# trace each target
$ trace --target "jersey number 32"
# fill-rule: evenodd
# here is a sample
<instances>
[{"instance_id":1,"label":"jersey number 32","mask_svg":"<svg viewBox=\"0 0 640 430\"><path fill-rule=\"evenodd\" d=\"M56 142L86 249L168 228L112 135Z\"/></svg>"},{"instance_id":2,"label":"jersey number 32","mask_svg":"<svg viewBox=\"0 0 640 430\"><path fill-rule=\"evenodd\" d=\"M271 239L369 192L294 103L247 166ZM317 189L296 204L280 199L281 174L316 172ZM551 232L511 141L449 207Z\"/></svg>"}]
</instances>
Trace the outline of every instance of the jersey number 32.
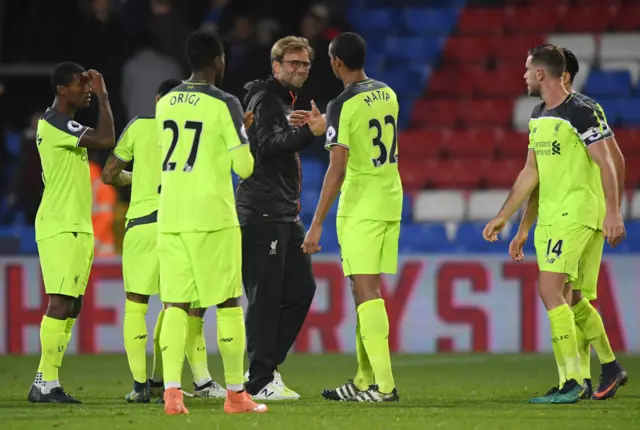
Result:
<instances>
[{"instance_id":1,"label":"jersey number 32","mask_svg":"<svg viewBox=\"0 0 640 430\"><path fill-rule=\"evenodd\" d=\"M382 140L383 130L383 126L378 119L371 119L369 122L369 129L376 129L376 135L373 139L373 145L379 147L380 155L376 158L372 158L372 160L374 167L379 167L388 162L391 163L397 163L397 130L395 118L391 115L386 115L384 118L384 126L391 125L393 130L392 141L390 149L389 151L386 145Z\"/></svg>"},{"instance_id":2,"label":"jersey number 32","mask_svg":"<svg viewBox=\"0 0 640 430\"><path fill-rule=\"evenodd\" d=\"M183 168L183 172L191 172L196 161L203 126L202 122L190 121L185 121L184 130L193 130L194 135L190 152ZM178 124L172 120L167 120L163 122L164 130L172 130L172 140L168 151L163 161L162 168L163 171L174 171L176 168L176 162L170 160L180 139L180 130Z\"/></svg>"}]
</instances>

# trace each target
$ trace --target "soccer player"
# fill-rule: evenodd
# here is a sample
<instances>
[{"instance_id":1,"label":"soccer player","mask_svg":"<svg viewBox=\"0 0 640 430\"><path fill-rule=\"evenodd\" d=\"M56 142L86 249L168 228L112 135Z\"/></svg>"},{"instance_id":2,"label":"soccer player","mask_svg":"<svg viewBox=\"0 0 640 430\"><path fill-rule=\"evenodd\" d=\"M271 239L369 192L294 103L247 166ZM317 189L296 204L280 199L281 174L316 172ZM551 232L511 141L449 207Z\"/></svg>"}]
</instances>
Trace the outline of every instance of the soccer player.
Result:
<instances>
[{"instance_id":1,"label":"soccer player","mask_svg":"<svg viewBox=\"0 0 640 430\"><path fill-rule=\"evenodd\" d=\"M94 70L87 71L77 63L65 62L57 65L50 76L50 83L55 96L54 102L38 122L36 142L41 161L44 192L37 214L35 224L36 239L45 289L49 302L40 327L41 358L35 380L28 394L29 402L56 403L82 403L59 386L58 374L64 353L71 338L73 326L80 311L93 259L94 239L91 218L92 192L88 161L87 148L107 149L113 147L115 140L113 118L105 85L102 75ZM98 125L95 130L80 124L73 119L77 110L89 107L91 92L96 94L99 105Z\"/></svg>"},{"instance_id":2,"label":"soccer player","mask_svg":"<svg viewBox=\"0 0 640 430\"><path fill-rule=\"evenodd\" d=\"M328 50L334 75L343 82L345 89L338 97L330 102L327 109L326 147L330 150L330 164L325 177L318 205L310 228L303 244L305 252L312 254L320 250L319 244L322 231L322 224L338 193L342 191L338 208L337 229L344 274L350 277L357 313L356 337L358 366L355 379L333 390L323 390L322 396L331 400L350 400L364 402L399 401L392 372L388 340L389 322L381 292L381 273L396 273L403 190L397 164L397 122L399 107L396 95L385 83L368 78L365 73L366 44L362 37L353 33L342 33L333 40ZM321 115L315 108L307 118Z\"/></svg>"},{"instance_id":3,"label":"soccer player","mask_svg":"<svg viewBox=\"0 0 640 430\"><path fill-rule=\"evenodd\" d=\"M603 400L614 396L619 386L625 385L628 379L627 373L618 363L612 350L600 315L590 302L597 298L597 284L604 240L601 238L593 242L593 248L585 250L585 254L580 264L584 269L582 277L572 284L571 295L566 297L567 302L571 304L576 324L576 335L580 356L581 378L584 382L581 399ZM574 90L572 86L575 77L579 70L578 60L570 50L562 47L566 63L566 69L563 75L563 83L567 91L591 107L598 116L603 128L603 133L606 137L605 143L609 149L616 174L619 204L621 204L624 191L625 165L623 155L607 122L605 113L601 106L591 98ZM522 249L528 237L528 233L537 216L538 202L537 188L530 196L523 214L519 229L510 245L510 256L517 261L521 261L525 258ZM590 364L590 348L592 344L602 365L601 381L595 393L592 388ZM554 342L553 349L557 361L560 384L549 390L546 394L551 394L561 388L565 381L565 370L558 347ZM605 206L604 193L601 185L597 190L601 208ZM604 209L599 214L598 226L602 225L604 218ZM596 179L600 180L599 169L596 164ZM584 333L581 327L585 327Z\"/></svg>"},{"instance_id":4,"label":"soccer player","mask_svg":"<svg viewBox=\"0 0 640 430\"><path fill-rule=\"evenodd\" d=\"M102 175L103 182L119 187L132 184L131 200L127 215L127 222L123 247L123 275L125 287L124 344L134 382L132 391L124 397L130 403L149 403L151 395L161 394L163 385L161 355L158 344L158 337L165 310L159 313L154 334L154 358L153 377L147 381L146 362L146 343L148 335L145 316L147 312L149 296L159 294L159 266L156 248L157 240L157 213L159 204L161 151L158 145L155 116L145 117L135 117L124 130L113 152L106 162ZM189 310L186 354L193 374L195 396L222 398L226 397L226 391L211 378L208 368L206 344L203 329L205 309L193 308ZM156 103L173 88L181 84L180 80L170 79L161 83L156 94ZM135 174L132 180L132 174L123 170L133 160L135 160Z\"/></svg>"},{"instance_id":5,"label":"soccer player","mask_svg":"<svg viewBox=\"0 0 640 430\"><path fill-rule=\"evenodd\" d=\"M243 364L246 342L243 313L238 300L242 293L241 262L241 235L234 199L231 168L243 179L251 175L254 161L249 149L239 99L214 87L223 77L225 62L222 42L215 33L199 31L190 35L186 42L186 56L192 71L191 78L175 88L159 101L156 108L156 127L162 149L161 191L158 218L158 252L160 267L160 296L166 307L160 332L160 342L163 364L165 413L170 414L187 414L180 385L187 337L188 312L191 303L196 302L201 309L216 305L218 344L224 365L227 390L224 411L228 413L267 412L266 406L254 402L244 390Z\"/></svg>"},{"instance_id":6,"label":"soccer player","mask_svg":"<svg viewBox=\"0 0 640 430\"><path fill-rule=\"evenodd\" d=\"M558 368L564 367L566 380L560 390L529 400L534 403L575 403L583 390L580 382L580 361L573 312L566 298L570 293L570 282L579 283L585 274L582 262L604 237L612 247L617 245L624 235L624 225L619 210L618 192L615 172L600 119L592 107L568 92L561 81L566 67L562 49L554 45L541 45L532 49L527 57L525 78L530 96L542 98L543 102L534 108L529 125L530 141L526 165L516 180L509 196L497 216L486 225L483 235L486 240L494 242L507 221L530 194L538 187L539 214L535 237L535 245L540 272L539 294L548 312L553 343L558 352ZM606 207L602 229L600 225L599 187L604 188ZM599 166L601 181L597 178L594 164Z\"/></svg>"}]
</instances>

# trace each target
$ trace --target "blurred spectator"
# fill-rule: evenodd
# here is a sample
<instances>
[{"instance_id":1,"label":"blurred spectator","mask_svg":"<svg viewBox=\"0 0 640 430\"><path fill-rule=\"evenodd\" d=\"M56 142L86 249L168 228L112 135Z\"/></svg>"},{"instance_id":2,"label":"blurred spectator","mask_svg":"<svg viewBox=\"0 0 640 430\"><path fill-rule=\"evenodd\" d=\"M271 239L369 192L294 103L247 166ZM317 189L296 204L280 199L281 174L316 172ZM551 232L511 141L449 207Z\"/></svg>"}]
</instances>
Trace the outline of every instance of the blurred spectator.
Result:
<instances>
[{"instance_id":1,"label":"blurred spectator","mask_svg":"<svg viewBox=\"0 0 640 430\"><path fill-rule=\"evenodd\" d=\"M38 122L43 113L42 111L37 111L32 114L29 126L21 133L20 145L21 149L18 154L6 199L7 207L0 224L10 224L21 211L24 215L25 224L34 225L44 187L41 174L41 166L36 141L36 135Z\"/></svg>"},{"instance_id":2,"label":"blurred spectator","mask_svg":"<svg viewBox=\"0 0 640 430\"><path fill-rule=\"evenodd\" d=\"M102 170L102 165L99 160L99 152L94 150L89 150L89 164L92 186L93 199L92 200L92 221L95 239L95 250L94 255L97 257L107 257L115 255L115 248L114 233L113 229L115 216L115 207L117 200L117 194L115 190L112 186L104 184L101 178Z\"/></svg>"},{"instance_id":3,"label":"blurred spectator","mask_svg":"<svg viewBox=\"0 0 640 430\"><path fill-rule=\"evenodd\" d=\"M269 57L269 48L265 47L259 45L256 36L256 31L255 22L251 17L245 16L238 16L234 22L234 26L232 30L225 39L226 67L225 78L223 82L223 88L227 91L237 96L240 96L244 83L254 78L258 73L267 74L269 70L265 66Z\"/></svg>"},{"instance_id":4,"label":"blurred spectator","mask_svg":"<svg viewBox=\"0 0 640 430\"><path fill-rule=\"evenodd\" d=\"M174 9L174 4L172 0L150 0L152 17L151 16L150 31L158 50L162 53L172 57L179 62L180 66L186 70L187 66L184 54L184 42L191 30L185 18Z\"/></svg>"},{"instance_id":5,"label":"blurred spectator","mask_svg":"<svg viewBox=\"0 0 640 430\"><path fill-rule=\"evenodd\" d=\"M137 115L155 115L155 93L160 82L172 78L184 78L182 69L174 59L155 50L149 34L142 34L138 38L134 55L126 62L122 71L122 98L125 103L127 122Z\"/></svg>"}]
</instances>

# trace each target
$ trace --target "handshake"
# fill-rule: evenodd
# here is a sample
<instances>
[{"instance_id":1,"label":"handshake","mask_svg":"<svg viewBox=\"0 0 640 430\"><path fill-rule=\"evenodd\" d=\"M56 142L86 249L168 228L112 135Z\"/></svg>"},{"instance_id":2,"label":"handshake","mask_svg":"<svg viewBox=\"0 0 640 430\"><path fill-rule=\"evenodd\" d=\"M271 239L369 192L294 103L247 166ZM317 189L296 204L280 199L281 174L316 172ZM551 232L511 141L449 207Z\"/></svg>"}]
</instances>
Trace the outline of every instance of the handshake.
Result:
<instances>
[{"instance_id":1,"label":"handshake","mask_svg":"<svg viewBox=\"0 0 640 430\"><path fill-rule=\"evenodd\" d=\"M311 101L312 111L297 110L292 112L289 117L289 123L294 127L303 127L304 125L308 125L310 129L315 136L320 136L325 134L326 128L325 114L321 114L314 101Z\"/></svg>"}]
</instances>

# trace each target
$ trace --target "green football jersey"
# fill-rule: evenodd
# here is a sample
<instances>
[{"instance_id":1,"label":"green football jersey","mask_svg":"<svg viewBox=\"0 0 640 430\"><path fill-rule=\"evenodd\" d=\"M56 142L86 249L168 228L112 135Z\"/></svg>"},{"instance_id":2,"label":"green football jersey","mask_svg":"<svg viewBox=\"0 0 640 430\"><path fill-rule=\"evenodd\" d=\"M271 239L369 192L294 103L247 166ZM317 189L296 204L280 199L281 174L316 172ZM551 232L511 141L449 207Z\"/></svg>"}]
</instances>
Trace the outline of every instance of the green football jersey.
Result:
<instances>
[{"instance_id":1,"label":"green football jersey","mask_svg":"<svg viewBox=\"0 0 640 430\"><path fill-rule=\"evenodd\" d=\"M239 99L207 83L185 81L162 98L156 106L156 128L162 150L161 157L161 186L158 225L160 232L169 233L214 231L239 225L237 216L231 172L232 164L230 152L249 143L243 123L243 112Z\"/></svg>"},{"instance_id":2,"label":"green football jersey","mask_svg":"<svg viewBox=\"0 0 640 430\"><path fill-rule=\"evenodd\" d=\"M342 93L328 104L326 119L327 123L326 148L330 149L337 145L349 149L349 153L346 176L342 186L338 209L338 216L384 221L397 221L401 219L403 196L402 184L398 168L398 143L397 122L399 107L396 95L392 89L382 82L370 79L348 85Z\"/></svg>"},{"instance_id":3,"label":"green football jersey","mask_svg":"<svg viewBox=\"0 0 640 430\"><path fill-rule=\"evenodd\" d=\"M155 116L135 117L127 126L123 132L113 152L115 156L126 162L135 161L134 174L132 180L131 198L129 208L126 215L127 219L132 219L145 216L157 210L159 205L160 170L161 150L158 143Z\"/></svg>"},{"instance_id":4,"label":"green football jersey","mask_svg":"<svg viewBox=\"0 0 640 430\"><path fill-rule=\"evenodd\" d=\"M35 222L36 240L41 240L65 232L79 232L93 234L92 217L92 191L88 157L86 148L78 147L81 137L88 129L68 116L50 107L38 121L36 143L41 161L44 186L44 193L37 214Z\"/></svg>"},{"instance_id":5,"label":"green football jersey","mask_svg":"<svg viewBox=\"0 0 640 430\"><path fill-rule=\"evenodd\" d=\"M600 117L593 107L570 94L561 105L549 111L543 102L534 109L529 123L530 137L529 149L535 151L539 175L539 204L538 225L551 225L559 223L575 223L598 229L603 226L599 223L601 214L599 193L602 188L601 182L596 174L595 163L591 158L587 150L588 146L605 140L607 136Z\"/></svg>"},{"instance_id":6,"label":"green football jersey","mask_svg":"<svg viewBox=\"0 0 640 430\"><path fill-rule=\"evenodd\" d=\"M576 93L573 94L581 101L592 107L598 116L603 128L603 134L606 139L614 136L613 130L609 127L606 115L601 105L589 97L581 93ZM601 228L604 222L604 218L606 214L606 202L601 180L601 174L599 166L594 163L594 170L599 186L597 187L599 202L599 211L600 209L598 224Z\"/></svg>"}]
</instances>

